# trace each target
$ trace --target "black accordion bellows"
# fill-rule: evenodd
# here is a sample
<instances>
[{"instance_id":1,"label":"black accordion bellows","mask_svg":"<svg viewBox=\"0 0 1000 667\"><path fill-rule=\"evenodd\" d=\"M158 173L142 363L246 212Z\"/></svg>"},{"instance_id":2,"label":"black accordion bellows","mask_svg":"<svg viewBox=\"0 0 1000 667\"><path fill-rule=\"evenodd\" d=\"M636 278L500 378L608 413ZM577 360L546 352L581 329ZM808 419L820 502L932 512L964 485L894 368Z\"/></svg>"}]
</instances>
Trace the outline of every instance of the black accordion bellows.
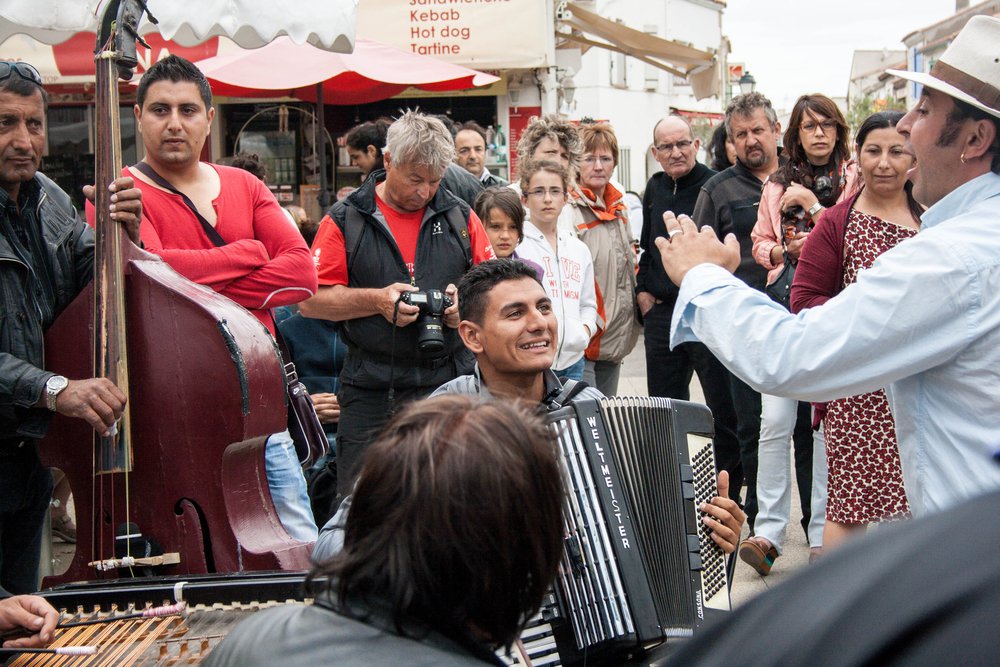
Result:
<instances>
[{"instance_id":1,"label":"black accordion bellows","mask_svg":"<svg viewBox=\"0 0 1000 667\"><path fill-rule=\"evenodd\" d=\"M549 415L562 451L568 489L565 512L565 553L555 588L562 614L572 628L575 647L560 646L560 654L586 651L591 657L650 646L672 637L687 637L714 614L730 609L724 553L711 539L697 506L717 495L712 443L713 423L710 411L702 405L659 398L619 397L578 401Z\"/></svg>"}]
</instances>

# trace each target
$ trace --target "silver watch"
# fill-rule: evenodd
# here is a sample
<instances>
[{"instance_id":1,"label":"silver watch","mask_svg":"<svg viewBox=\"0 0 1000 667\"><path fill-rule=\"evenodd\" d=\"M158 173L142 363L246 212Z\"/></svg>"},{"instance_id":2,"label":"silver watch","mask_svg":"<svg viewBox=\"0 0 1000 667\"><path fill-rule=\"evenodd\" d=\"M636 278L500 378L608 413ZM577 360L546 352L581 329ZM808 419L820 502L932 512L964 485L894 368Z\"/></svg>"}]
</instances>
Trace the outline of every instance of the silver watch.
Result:
<instances>
[{"instance_id":1,"label":"silver watch","mask_svg":"<svg viewBox=\"0 0 1000 667\"><path fill-rule=\"evenodd\" d=\"M824 206L817 201L817 202L808 209L808 213L810 218L814 218L819 212L823 210Z\"/></svg>"},{"instance_id":2,"label":"silver watch","mask_svg":"<svg viewBox=\"0 0 1000 667\"><path fill-rule=\"evenodd\" d=\"M46 406L50 411L56 412L57 396L67 387L69 382L67 378L59 375L54 375L48 379L45 386Z\"/></svg>"}]
</instances>

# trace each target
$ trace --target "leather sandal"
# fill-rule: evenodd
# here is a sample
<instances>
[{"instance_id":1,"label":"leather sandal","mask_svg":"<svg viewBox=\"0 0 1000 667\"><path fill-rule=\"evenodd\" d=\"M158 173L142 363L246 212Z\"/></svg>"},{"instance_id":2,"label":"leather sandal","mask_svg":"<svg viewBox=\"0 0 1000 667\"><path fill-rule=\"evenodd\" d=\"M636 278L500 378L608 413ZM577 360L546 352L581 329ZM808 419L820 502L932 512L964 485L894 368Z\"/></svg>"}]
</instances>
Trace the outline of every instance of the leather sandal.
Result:
<instances>
[{"instance_id":1,"label":"leather sandal","mask_svg":"<svg viewBox=\"0 0 1000 667\"><path fill-rule=\"evenodd\" d=\"M739 550L739 555L742 560L753 568L756 572L762 576L767 576L779 555L775 547L763 538L755 537L750 537L740 543Z\"/></svg>"},{"instance_id":2,"label":"leather sandal","mask_svg":"<svg viewBox=\"0 0 1000 667\"><path fill-rule=\"evenodd\" d=\"M77 530L74 522L67 513L63 513L52 517L51 531L54 536L69 544L75 544L77 540Z\"/></svg>"}]
</instances>

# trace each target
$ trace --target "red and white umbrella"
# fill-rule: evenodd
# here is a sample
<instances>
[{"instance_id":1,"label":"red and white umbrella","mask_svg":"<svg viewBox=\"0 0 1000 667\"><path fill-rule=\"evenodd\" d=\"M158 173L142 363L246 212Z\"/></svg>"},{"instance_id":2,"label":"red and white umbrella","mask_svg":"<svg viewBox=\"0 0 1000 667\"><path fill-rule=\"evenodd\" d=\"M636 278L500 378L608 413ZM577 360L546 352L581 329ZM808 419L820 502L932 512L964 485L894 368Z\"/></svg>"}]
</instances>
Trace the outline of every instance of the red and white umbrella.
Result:
<instances>
[{"instance_id":1,"label":"red and white umbrella","mask_svg":"<svg viewBox=\"0 0 1000 667\"><path fill-rule=\"evenodd\" d=\"M358 104L389 98L411 86L428 91L452 91L488 85L498 81L498 77L465 67L410 52L372 40L357 38L353 53L336 53L319 49L309 44L297 44L287 37L280 37L260 49L243 49L221 43L218 55L196 62L199 68L211 82L214 94L238 97L292 97L309 101L317 101L317 85L322 85L325 102L335 104Z\"/></svg>"}]
</instances>

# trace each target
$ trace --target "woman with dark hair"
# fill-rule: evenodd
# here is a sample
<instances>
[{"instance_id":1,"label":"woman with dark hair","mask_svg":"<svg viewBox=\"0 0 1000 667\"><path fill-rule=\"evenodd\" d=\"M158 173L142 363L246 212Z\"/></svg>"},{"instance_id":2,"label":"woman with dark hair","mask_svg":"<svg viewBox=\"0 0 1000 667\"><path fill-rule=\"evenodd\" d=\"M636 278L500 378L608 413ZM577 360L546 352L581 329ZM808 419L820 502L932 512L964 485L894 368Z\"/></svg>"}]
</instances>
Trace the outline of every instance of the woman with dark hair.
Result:
<instances>
[{"instance_id":1,"label":"woman with dark hair","mask_svg":"<svg viewBox=\"0 0 1000 667\"><path fill-rule=\"evenodd\" d=\"M758 213L758 221L752 233L754 257L760 265L769 270L768 281L772 281L782 270L786 254L793 261L797 260L809 229L813 227L822 210L852 195L857 187L857 165L850 159L849 128L842 114L834 102L821 94L802 95L794 106L783 139L783 155L786 161L768 180L764 187Z\"/></svg>"},{"instance_id":2,"label":"woman with dark hair","mask_svg":"<svg viewBox=\"0 0 1000 667\"><path fill-rule=\"evenodd\" d=\"M483 401L467 396L449 395L411 403L387 427L366 453L348 517L343 550L311 572L311 577L328 577L328 585L309 606L287 605L260 612L238 625L208 657L206 666L237 665L436 665L503 664L492 651L513 646L526 620L535 614L553 581L562 552L562 501L564 492L554 436L534 409L519 401Z\"/></svg>"},{"instance_id":3,"label":"woman with dark hair","mask_svg":"<svg viewBox=\"0 0 1000 667\"><path fill-rule=\"evenodd\" d=\"M363 180L373 171L383 168L382 152L385 145L388 128L391 123L385 119L363 122L349 130L345 136L346 147L352 164L361 170Z\"/></svg>"},{"instance_id":4,"label":"woman with dark hair","mask_svg":"<svg viewBox=\"0 0 1000 667\"><path fill-rule=\"evenodd\" d=\"M905 138L894 129L903 114L895 110L871 114L860 126L855 141L863 186L859 193L829 209L820 220L801 254L792 289L792 309L794 313L826 302L856 280L859 272L871 266L878 256L917 233L922 207L914 200L906 173L914 166L914 156L907 150ZM828 499L823 548L829 549L873 522L905 516L909 510L903 483L893 420L884 389L872 393L835 400L825 405L824 426L828 467Z\"/></svg>"},{"instance_id":5,"label":"woman with dark hair","mask_svg":"<svg viewBox=\"0 0 1000 667\"><path fill-rule=\"evenodd\" d=\"M707 156L710 161L710 167L716 171L722 171L735 164L736 156L735 147L729 137L726 130L725 123L720 123L716 128L714 132L707 148Z\"/></svg>"},{"instance_id":6,"label":"woman with dark hair","mask_svg":"<svg viewBox=\"0 0 1000 667\"><path fill-rule=\"evenodd\" d=\"M758 220L752 232L754 259L767 270L770 284L780 275L786 261L796 262L810 230L823 209L853 194L856 188L857 170L850 153L847 122L834 102L820 93L800 96L794 106L783 139L785 163L765 182L758 210ZM785 529L789 520L791 492L789 445L798 420L809 421L808 407L795 400L762 394L761 428L759 437L757 490L759 511L754 524L755 535L741 543L740 557L764 575L780 553ZM806 531L813 558L821 552L825 497L825 463L820 445L822 433L813 438L811 511ZM808 449L808 437L803 442L796 438L797 454L803 445Z\"/></svg>"}]
</instances>

